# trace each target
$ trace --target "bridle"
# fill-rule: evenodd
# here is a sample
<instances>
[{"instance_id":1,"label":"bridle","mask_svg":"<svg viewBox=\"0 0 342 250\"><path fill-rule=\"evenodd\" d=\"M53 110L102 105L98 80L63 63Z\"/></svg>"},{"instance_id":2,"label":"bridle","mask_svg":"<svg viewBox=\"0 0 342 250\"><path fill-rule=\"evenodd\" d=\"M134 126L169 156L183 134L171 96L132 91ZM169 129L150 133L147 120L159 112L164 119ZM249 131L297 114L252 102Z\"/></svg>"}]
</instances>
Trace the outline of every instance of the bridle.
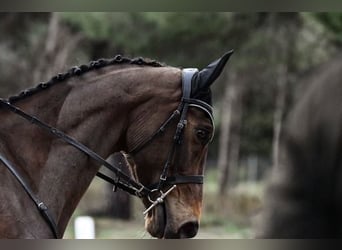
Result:
<instances>
[{"instance_id":1,"label":"bridle","mask_svg":"<svg viewBox=\"0 0 342 250\"><path fill-rule=\"evenodd\" d=\"M180 175L168 176L169 169L173 161L177 146L182 144L184 129L187 123L187 115L189 107L194 107L200 109L206 113L211 120L212 125L214 126L212 111L212 107L206 103L198 99L194 99L190 98L192 85L192 78L199 70L191 68L182 70L182 86L183 92L181 101L178 107L161 126L160 128L147 139L130 150L129 154L134 154L138 152L153 141L153 139L163 133L168 125L177 117L180 117L173 140L173 144L169 153L158 182L149 186L143 185L121 171L120 167L112 164L108 162L96 153L83 144L74 139L63 132L47 124L36 117L28 114L8 101L0 98L0 103L1 107L5 108L27 120L31 123L43 129L84 153L99 164L105 167L114 173L116 177L114 179L100 172L97 173L97 176L119 188L127 192L140 198L147 197L152 204L149 208L144 211L145 214L158 204L162 203L167 195L179 184L203 184L203 175ZM0 153L0 160L15 177L22 186L28 195L33 201L47 223L50 227L55 237L59 238L58 230L55 221L50 213L48 208L37 196L27 184L25 180L19 173L15 165ZM152 199L152 194L157 194L157 198ZM169 188L166 192L163 191L164 188Z\"/></svg>"},{"instance_id":2,"label":"bridle","mask_svg":"<svg viewBox=\"0 0 342 250\"><path fill-rule=\"evenodd\" d=\"M182 70L182 83L183 93L181 101L177 108L155 133L146 140L139 144L129 151L129 154L134 154L138 152L153 141L158 135L164 132L166 128L176 117L180 117L173 139L173 143L171 149L168 154L168 156L159 179L159 182L151 185L150 184L149 188L156 189L155 188L159 190L163 187L169 185L189 183L203 184L203 175L191 175L181 176L183 175L168 176L168 172L175 154L177 146L182 144L183 135L183 131L187 123L187 116L188 108L192 106L200 109L207 113L211 120L212 125L214 128L214 125L211 106L201 100L195 99L190 99L191 89L191 81L194 74L198 72L198 69L188 68Z\"/></svg>"},{"instance_id":3,"label":"bridle","mask_svg":"<svg viewBox=\"0 0 342 250\"><path fill-rule=\"evenodd\" d=\"M214 129L214 122L212 114L212 107L206 103L198 99L190 98L192 86L192 78L199 70L195 68L187 68L182 70L182 96L181 101L178 107L162 125L159 129L146 140L134 147L129 153L131 154L135 154L149 144L160 134L164 132L166 128L176 117L180 117L173 140L173 143L168 155L158 182L148 186L151 191L146 198L152 203L150 207L146 209L143 213L145 215L155 206L163 202L165 197L179 184L203 184L204 175L182 175L176 174L170 177L168 174L171 164L172 165L177 146L182 144L184 129L187 123L187 115L189 107L194 107L200 109L206 113L210 119ZM157 198L151 199L151 193L157 193ZM165 188L169 188L165 193L161 190ZM215 131L213 131L210 141L212 140Z\"/></svg>"}]
</instances>

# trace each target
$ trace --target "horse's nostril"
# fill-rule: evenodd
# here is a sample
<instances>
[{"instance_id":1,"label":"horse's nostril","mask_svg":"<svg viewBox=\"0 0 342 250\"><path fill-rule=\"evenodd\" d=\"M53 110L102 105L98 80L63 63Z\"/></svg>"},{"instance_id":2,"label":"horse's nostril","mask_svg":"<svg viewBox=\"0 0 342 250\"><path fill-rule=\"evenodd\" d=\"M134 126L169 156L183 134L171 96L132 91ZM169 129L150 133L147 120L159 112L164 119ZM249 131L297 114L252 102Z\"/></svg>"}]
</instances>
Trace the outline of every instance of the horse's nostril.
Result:
<instances>
[{"instance_id":1,"label":"horse's nostril","mask_svg":"<svg viewBox=\"0 0 342 250\"><path fill-rule=\"evenodd\" d=\"M182 238L190 238L195 237L198 231L199 225L197 221L191 221L193 222L188 222L182 225L179 230L178 233L179 237Z\"/></svg>"}]
</instances>

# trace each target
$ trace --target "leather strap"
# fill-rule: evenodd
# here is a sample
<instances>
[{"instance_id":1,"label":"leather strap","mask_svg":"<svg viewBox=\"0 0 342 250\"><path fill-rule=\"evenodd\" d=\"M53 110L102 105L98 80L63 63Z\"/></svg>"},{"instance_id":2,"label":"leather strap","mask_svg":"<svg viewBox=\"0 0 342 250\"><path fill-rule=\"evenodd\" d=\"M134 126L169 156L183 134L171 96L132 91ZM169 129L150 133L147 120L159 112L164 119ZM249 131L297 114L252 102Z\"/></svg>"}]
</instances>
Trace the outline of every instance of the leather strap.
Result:
<instances>
[{"instance_id":1,"label":"leather strap","mask_svg":"<svg viewBox=\"0 0 342 250\"><path fill-rule=\"evenodd\" d=\"M151 186L157 186L158 190L163 188L164 185L169 185L172 177L168 177L169 168L172 164L177 145L180 145L182 142L183 132L185 127L187 123L187 114L189 106L189 102L185 102L184 100L190 100L192 81L193 76L199 71L195 68L187 68L182 70L182 97L181 101L180 108L181 113L179 122L177 126L174 138L174 142L169 153L158 183ZM186 178L187 181L183 181L178 183L193 183L194 178L189 177L191 178ZM203 182L203 175L202 177L202 184ZM175 171L177 174L177 169ZM177 179L173 179L174 181Z\"/></svg>"},{"instance_id":2,"label":"leather strap","mask_svg":"<svg viewBox=\"0 0 342 250\"><path fill-rule=\"evenodd\" d=\"M177 184L184 184L188 183L195 184L203 184L203 179L204 179L203 175L185 175L187 176L179 175L175 175L167 178L167 182L172 185Z\"/></svg>"},{"instance_id":3,"label":"leather strap","mask_svg":"<svg viewBox=\"0 0 342 250\"><path fill-rule=\"evenodd\" d=\"M202 175L185 175L187 176L179 175L175 175L173 176L169 176L165 179L164 184L164 186L169 186L181 184L203 184L204 176ZM158 189L159 183L155 183L153 184L148 186L149 189L152 190Z\"/></svg>"},{"instance_id":4,"label":"leather strap","mask_svg":"<svg viewBox=\"0 0 342 250\"><path fill-rule=\"evenodd\" d=\"M56 224L46 205L37 197L21 176L17 171L13 163L8 160L2 155L0 153L0 160L8 169L12 174L18 181L24 189L28 195L35 204L37 208L44 218L50 227L53 233L55 238L59 238L59 235Z\"/></svg>"},{"instance_id":5,"label":"leather strap","mask_svg":"<svg viewBox=\"0 0 342 250\"><path fill-rule=\"evenodd\" d=\"M51 134L61 139L72 146L76 148L87 155L98 163L109 169L117 175L123 180L131 186L125 188L131 188L133 193L134 191L138 197L142 197L143 196L147 196L150 191L141 184L135 181L130 177L124 173L118 168L112 165L100 156L90 149L64 133L56 128L49 125L41 121L37 118L26 113L17 107L4 100L0 99L0 104L4 107L24 118L34 124L45 130Z\"/></svg>"}]
</instances>

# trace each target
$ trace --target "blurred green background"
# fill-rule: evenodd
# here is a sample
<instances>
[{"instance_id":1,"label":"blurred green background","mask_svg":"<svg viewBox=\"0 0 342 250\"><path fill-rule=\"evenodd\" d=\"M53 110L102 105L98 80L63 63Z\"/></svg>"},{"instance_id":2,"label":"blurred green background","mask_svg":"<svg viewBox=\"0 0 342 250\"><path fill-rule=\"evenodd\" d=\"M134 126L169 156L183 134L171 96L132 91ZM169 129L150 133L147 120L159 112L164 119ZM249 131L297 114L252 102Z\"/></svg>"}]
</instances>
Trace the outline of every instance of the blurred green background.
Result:
<instances>
[{"instance_id":1,"label":"blurred green background","mask_svg":"<svg viewBox=\"0 0 342 250\"><path fill-rule=\"evenodd\" d=\"M314 73L317 66L332 59L340 52L342 44L342 13L262 13L210 13L206 12L194 13L153 12L75 13L0 13L0 97L7 97L50 78L60 72L64 72L74 65L79 65L100 57L110 58L118 54L133 57L141 56L158 60L172 66L202 68L232 48L235 52L219 80L213 87L214 112L217 130L214 140L210 146L206 169L204 201L201 227L197 238L253 238L252 224L262 206L263 192L269 170L277 161L279 135L284 121L295 102L300 100L305 88L311 83L305 81L306 76ZM94 180L78 207L68 227L65 238L74 238L73 223L75 218L80 215L90 215L95 218L96 238L151 238L145 231L140 201L135 198L130 198L119 192L113 193L108 185L98 180Z\"/></svg>"}]
</instances>

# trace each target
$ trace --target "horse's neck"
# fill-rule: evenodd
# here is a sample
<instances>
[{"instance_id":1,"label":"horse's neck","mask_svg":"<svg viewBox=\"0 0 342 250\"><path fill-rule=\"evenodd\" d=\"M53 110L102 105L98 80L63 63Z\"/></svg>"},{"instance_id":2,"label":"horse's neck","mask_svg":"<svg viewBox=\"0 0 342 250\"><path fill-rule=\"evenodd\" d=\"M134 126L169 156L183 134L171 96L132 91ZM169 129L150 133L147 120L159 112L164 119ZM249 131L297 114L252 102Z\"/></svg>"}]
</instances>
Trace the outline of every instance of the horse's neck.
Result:
<instances>
[{"instance_id":1,"label":"horse's neck","mask_svg":"<svg viewBox=\"0 0 342 250\"><path fill-rule=\"evenodd\" d=\"M78 202L93 178L99 167L88 157L78 150L45 132L36 126L13 114L3 111L2 115L6 120L2 127L0 139L7 142L2 148L8 148L5 153L15 164L18 168L23 169L25 177L37 194L49 207L58 224L58 228L63 231ZM92 77L94 82L88 83L73 82L60 84L17 103L22 109L55 127L59 128L67 134L94 150L104 158L121 147L119 143L128 110L124 108L130 106L119 84L113 90L113 83L109 86L109 80L97 81ZM26 195L23 189L22 194Z\"/></svg>"},{"instance_id":2,"label":"horse's neck","mask_svg":"<svg viewBox=\"0 0 342 250\"><path fill-rule=\"evenodd\" d=\"M138 144L144 133L152 134L178 104L181 92L178 82L174 80L179 78L179 69L172 70L164 68L128 68L114 70L104 69L101 74L90 72L86 75L51 87L16 103L22 109L66 133L95 151L104 158L116 151ZM8 157L24 172L25 176L32 188L50 209L58 225L58 229L63 232L73 212L99 167L88 156L69 145L45 132L36 126L7 111L0 110L0 116L3 120L0 124L0 151ZM33 224L42 219L35 209L32 203ZM18 199L22 198L27 194L16 186ZM19 207L22 219L27 221L25 211ZM46 233L46 224L43 220L42 225ZM159 113L165 114L165 117L158 117ZM164 83L161 88L157 84Z\"/></svg>"},{"instance_id":3,"label":"horse's neck","mask_svg":"<svg viewBox=\"0 0 342 250\"><path fill-rule=\"evenodd\" d=\"M53 138L43 131L37 126L32 124L18 115L2 108L0 114L2 121L0 125L0 140L1 152L7 157L12 158L11 160L21 169L23 169L30 184L36 185L40 181L42 167L46 161L50 147L51 142ZM64 100L68 94L71 88L66 86L55 86L55 88L38 94L35 96L30 98L26 98L14 104L23 110L27 113L32 115L53 126L56 125L58 118L58 114L63 104Z\"/></svg>"},{"instance_id":4,"label":"horse's neck","mask_svg":"<svg viewBox=\"0 0 342 250\"><path fill-rule=\"evenodd\" d=\"M118 84L115 89L107 84L94 82L92 83L83 83L83 86L74 87L66 98L60 111L56 126L66 133L96 152L105 159L111 153L120 150L123 146L120 142L124 127L126 124L126 116L129 111L129 104ZM58 226L61 231L66 227L68 221L82 196L99 168L99 165L82 152L58 140L52 143L48 158L45 167L40 191L44 197L51 197L51 203L56 205ZM45 188L50 187L53 182L56 188Z\"/></svg>"}]
</instances>

